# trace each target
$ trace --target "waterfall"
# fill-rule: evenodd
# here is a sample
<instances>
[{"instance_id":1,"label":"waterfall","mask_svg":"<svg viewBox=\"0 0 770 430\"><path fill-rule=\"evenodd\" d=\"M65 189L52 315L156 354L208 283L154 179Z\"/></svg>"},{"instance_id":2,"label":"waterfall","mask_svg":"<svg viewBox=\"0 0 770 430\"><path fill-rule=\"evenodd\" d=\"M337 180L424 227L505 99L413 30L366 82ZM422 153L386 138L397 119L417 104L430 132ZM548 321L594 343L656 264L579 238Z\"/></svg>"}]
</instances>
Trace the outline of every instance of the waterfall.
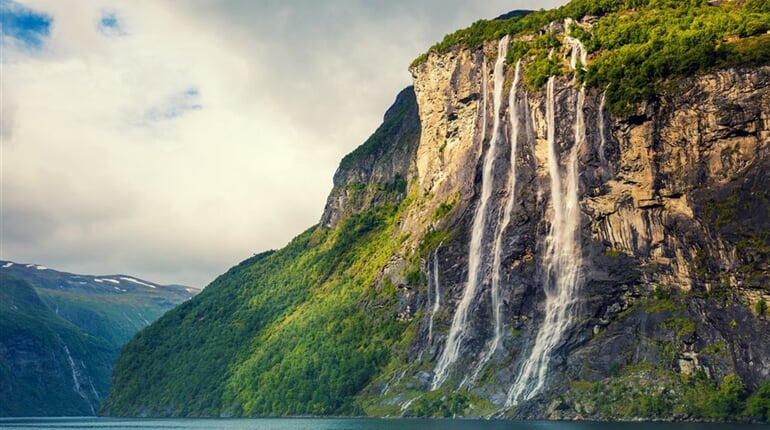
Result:
<instances>
[{"instance_id":1,"label":"waterfall","mask_svg":"<svg viewBox=\"0 0 770 430\"><path fill-rule=\"evenodd\" d=\"M492 357L497 350L502 339L503 324L502 319L502 299L500 290L503 242L504 234L510 223L514 207L515 199L516 175L516 158L518 142L520 115L516 95L516 91L519 85L522 65L520 59L516 65L513 82L509 94L509 111L511 131L510 175L508 189L508 195L502 221L498 227L493 247L493 257L491 291L493 317L494 323L494 336L485 354L479 363L470 380L474 384L482 368Z\"/></svg>"},{"instance_id":2,"label":"waterfall","mask_svg":"<svg viewBox=\"0 0 770 430\"><path fill-rule=\"evenodd\" d=\"M89 386L94 397L94 399L97 399L97 401L102 398L101 397L100 395L97 391L94 385L93 380L90 376L88 379Z\"/></svg>"},{"instance_id":3,"label":"waterfall","mask_svg":"<svg viewBox=\"0 0 770 430\"><path fill-rule=\"evenodd\" d=\"M80 373L72 356L69 350L67 345L65 343L64 350L66 355L72 372L73 386L74 391L80 395L86 402L89 406L93 414L95 415L95 410L90 400L85 392L83 391L79 376ZM95 394L95 389L91 383L91 389Z\"/></svg>"},{"instance_id":4,"label":"waterfall","mask_svg":"<svg viewBox=\"0 0 770 430\"><path fill-rule=\"evenodd\" d=\"M581 60L581 69L585 70L587 63L587 51L579 39L569 36L565 36L564 41L571 48L570 63L570 67L573 71L577 69L577 60ZM565 28L568 32L569 26L574 22L571 18L567 18L564 24Z\"/></svg>"},{"instance_id":5,"label":"waterfall","mask_svg":"<svg viewBox=\"0 0 770 430\"><path fill-rule=\"evenodd\" d=\"M469 254L468 279L460 301L455 312L445 346L435 368L431 389L434 390L444 383L448 375L449 367L457 360L462 342L464 338L470 308L475 296L482 272L482 246L484 242L484 232L486 223L488 202L492 194L494 180L493 175L493 169L499 136L500 111L504 78L503 68L508 46L508 36L504 36L499 43L497 60L494 67L493 122L493 132L488 151L484 156L482 172L482 186L480 199L474 217L469 248ZM484 131L486 127L486 61L482 67L483 73L482 85L483 91L482 103L484 107L482 111L484 118L482 122L482 145L484 140Z\"/></svg>"},{"instance_id":6,"label":"waterfall","mask_svg":"<svg viewBox=\"0 0 770 430\"><path fill-rule=\"evenodd\" d=\"M433 340L433 325L434 319L440 308L440 283L439 279L438 256L438 252L443 242L441 242L434 252L433 257L433 264L432 268L433 274L433 293L434 301L429 321L429 329L428 340L431 344Z\"/></svg>"},{"instance_id":7,"label":"waterfall","mask_svg":"<svg viewBox=\"0 0 770 430\"><path fill-rule=\"evenodd\" d=\"M586 92L581 88L578 94L574 132L574 143L569 153L566 165L566 187L562 186L559 158L555 136L555 108L554 91L555 77L550 77L547 86L546 112L549 170L551 184L552 222L546 242L544 288L546 297L545 304L545 317L530 354L509 393L506 406L511 406L523 400L528 400L538 393L543 387L552 352L561 341L564 333L574 324L576 295L580 285L581 255L579 232L580 218L578 199L578 153L586 138L583 109Z\"/></svg>"},{"instance_id":8,"label":"waterfall","mask_svg":"<svg viewBox=\"0 0 770 430\"><path fill-rule=\"evenodd\" d=\"M606 92L602 94L600 102L598 114L598 126L600 138L600 142L598 151L602 167L607 167L607 161L605 153L606 142L605 129L605 112Z\"/></svg>"},{"instance_id":9,"label":"waterfall","mask_svg":"<svg viewBox=\"0 0 770 430\"><path fill-rule=\"evenodd\" d=\"M570 62L570 68L573 70L577 70L577 60L579 59L581 62L581 69L585 69L587 58L587 53L581 42L577 39L566 35L564 39L566 44L573 48L571 51Z\"/></svg>"},{"instance_id":10,"label":"waterfall","mask_svg":"<svg viewBox=\"0 0 770 430\"><path fill-rule=\"evenodd\" d=\"M74 392L81 393L81 385L78 376L78 371L75 363L67 346L68 345L64 345L64 350L68 359L72 373L73 385Z\"/></svg>"},{"instance_id":11,"label":"waterfall","mask_svg":"<svg viewBox=\"0 0 770 430\"><path fill-rule=\"evenodd\" d=\"M555 133L555 98L554 94L555 76L548 79L547 89L546 112L549 172L551 184L552 221L546 241L544 290L546 295L545 306L545 317L532 350L509 392L506 406L510 407L520 401L531 399L543 388L553 349L562 341L563 334L574 324L576 300L581 281L580 215L578 197L578 155L586 140L585 122L584 118L585 88L581 86L577 98L573 142L566 164L566 187L562 188L562 177ZM571 47L570 67L576 71L578 57L582 61L581 68L586 66L587 52L578 39L567 36L564 41ZM572 20L565 20L566 28Z\"/></svg>"}]
</instances>

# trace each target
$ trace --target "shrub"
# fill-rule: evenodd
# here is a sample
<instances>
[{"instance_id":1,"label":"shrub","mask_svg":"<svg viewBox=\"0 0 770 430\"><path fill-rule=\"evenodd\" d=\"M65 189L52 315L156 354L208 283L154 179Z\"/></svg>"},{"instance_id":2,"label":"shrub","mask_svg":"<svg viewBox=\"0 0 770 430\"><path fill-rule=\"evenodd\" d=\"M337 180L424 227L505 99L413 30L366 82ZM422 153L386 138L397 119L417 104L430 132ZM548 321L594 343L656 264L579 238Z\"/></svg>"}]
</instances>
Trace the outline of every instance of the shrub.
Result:
<instances>
[{"instance_id":1,"label":"shrub","mask_svg":"<svg viewBox=\"0 0 770 430\"><path fill-rule=\"evenodd\" d=\"M724 379L718 390L714 392L706 398L702 405L702 412L705 417L721 420L725 420L736 417L744 411L745 388L741 379L734 374L727 374Z\"/></svg>"},{"instance_id":2,"label":"shrub","mask_svg":"<svg viewBox=\"0 0 770 430\"><path fill-rule=\"evenodd\" d=\"M585 75L578 76L578 81L590 87L607 89L607 109L616 114L628 114L638 103L652 99L668 79L692 75L713 67L727 67L737 65L760 65L770 63L770 35L765 34L770 28L770 0L747 0L743 6L732 3L712 7L707 0L574 0L563 7L502 20L478 21L470 27L446 36L442 42L432 47L430 51L443 52L454 46L476 47L489 40L498 39L506 34L523 35L539 31L552 22L572 18L578 20L587 15L599 16L591 31L574 24L568 29L571 35L581 40L592 58ZM526 57L525 80L531 88L541 88L551 75L559 75L563 66L558 58L547 59L549 50L560 45L560 36L550 31L536 36L531 42L514 41L506 59L509 64Z\"/></svg>"},{"instance_id":3,"label":"shrub","mask_svg":"<svg viewBox=\"0 0 770 430\"><path fill-rule=\"evenodd\" d=\"M747 399L746 404L746 409L743 415L754 420L766 421L770 421L770 381L764 381L756 392Z\"/></svg>"},{"instance_id":4,"label":"shrub","mask_svg":"<svg viewBox=\"0 0 770 430\"><path fill-rule=\"evenodd\" d=\"M467 392L462 391L448 394L439 391L435 391L422 396L413 403L407 412L406 416L427 417L440 417L447 418L465 415L467 409L470 403L470 398Z\"/></svg>"},{"instance_id":5,"label":"shrub","mask_svg":"<svg viewBox=\"0 0 770 430\"><path fill-rule=\"evenodd\" d=\"M762 316L766 315L767 311L767 305L766 301L762 298L755 304L755 311L757 315Z\"/></svg>"}]
</instances>

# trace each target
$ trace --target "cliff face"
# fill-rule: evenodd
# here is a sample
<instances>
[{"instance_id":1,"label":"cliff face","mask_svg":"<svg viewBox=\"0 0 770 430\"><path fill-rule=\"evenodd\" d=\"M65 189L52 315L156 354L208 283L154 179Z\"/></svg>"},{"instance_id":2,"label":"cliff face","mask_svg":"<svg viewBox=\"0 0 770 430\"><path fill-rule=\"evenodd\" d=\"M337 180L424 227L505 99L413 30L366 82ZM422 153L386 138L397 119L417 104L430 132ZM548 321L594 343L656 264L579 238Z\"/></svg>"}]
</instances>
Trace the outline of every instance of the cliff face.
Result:
<instances>
[{"instance_id":1,"label":"cliff face","mask_svg":"<svg viewBox=\"0 0 770 430\"><path fill-rule=\"evenodd\" d=\"M770 239L768 149L770 142L770 67L729 67L675 80L627 114L613 115L605 106L605 92L578 84L587 57L582 44L571 36L571 21L551 23L541 32L560 42L542 52L542 60L558 66L541 88L524 79L525 69L538 60L507 61L518 40L503 39L429 55L413 67L414 87L401 93L373 137L341 162L320 224L297 237L286 248L245 261L215 281L203 293L141 333L123 350L104 412L119 415L239 415L366 414L376 416L486 416L528 418L657 419L735 419L749 394L750 418L763 420L770 403L770 322L767 315ZM577 25L590 28L590 18Z\"/></svg>"},{"instance_id":2,"label":"cliff face","mask_svg":"<svg viewBox=\"0 0 770 430\"><path fill-rule=\"evenodd\" d=\"M720 382L727 374L737 374L751 391L770 377L770 335L767 317L756 314L757 303L770 300L767 284L768 218L767 183L770 105L770 68L734 68L687 79L622 118L605 111L602 92L581 90L570 74L550 81L549 88L533 91L516 82L515 64L493 71L498 42L473 50L455 50L442 55L432 54L413 70L422 131L416 159L419 194L432 197L406 217L405 228L423 234L436 228L457 232L422 258L429 283L414 304L420 309L420 338L412 348L412 381L397 372L390 381L425 390L466 390L517 416L564 418L571 414L607 418L614 412L600 409L598 400L587 399L581 387L598 382L635 386L638 398L648 395L638 382L653 374L662 379L702 375ZM457 203L446 218L425 223L438 205L449 200ZM663 397L672 407L668 417L688 415L672 406L682 400L675 394ZM559 53L567 62L575 49L567 46ZM443 379L435 375L443 359L447 364ZM452 344L459 350L448 359L445 348ZM409 412L412 400L404 396L403 410ZM390 383L379 394L398 392ZM484 195L484 182L491 182L491 193ZM557 297L564 290L571 290L569 297ZM578 208L569 208L571 197Z\"/></svg>"},{"instance_id":3,"label":"cliff face","mask_svg":"<svg viewBox=\"0 0 770 430\"><path fill-rule=\"evenodd\" d=\"M414 175L415 152L420 137L420 122L413 88L409 87L398 94L394 103L385 113L382 124L365 143L343 159L333 179L334 187L327 199L326 207L320 221L323 226L333 228L343 219L352 215L363 212L388 200L397 203L405 197L406 179ZM396 191L395 195L384 198L392 191Z\"/></svg>"}]
</instances>

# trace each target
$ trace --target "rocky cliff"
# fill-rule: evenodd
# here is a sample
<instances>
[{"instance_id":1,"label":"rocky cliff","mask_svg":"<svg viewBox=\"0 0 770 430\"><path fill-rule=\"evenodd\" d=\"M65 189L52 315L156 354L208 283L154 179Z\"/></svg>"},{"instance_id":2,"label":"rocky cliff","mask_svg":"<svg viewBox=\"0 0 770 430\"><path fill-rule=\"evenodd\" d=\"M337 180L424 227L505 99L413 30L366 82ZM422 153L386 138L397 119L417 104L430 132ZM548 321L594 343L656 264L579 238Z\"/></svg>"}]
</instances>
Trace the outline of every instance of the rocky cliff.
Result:
<instances>
[{"instance_id":1,"label":"rocky cliff","mask_svg":"<svg viewBox=\"0 0 770 430\"><path fill-rule=\"evenodd\" d=\"M438 287L438 299L427 290L415 308L424 308L420 343L415 349L415 371L409 383L398 373L392 380L428 391L436 386L430 365L441 358L449 327L474 275L477 279L461 344L441 389L468 389L503 409L521 401L513 416L563 418L577 415L608 418L613 411L599 411L603 401L585 400L585 387L600 384L624 385L640 399L648 395L663 399L673 416L686 417L688 411L676 408L680 393L659 395L649 390L671 389L683 377L703 374L715 381L736 373L751 390L770 377L770 342L767 317L756 313L770 298L766 283L768 212L766 191L770 68L732 68L678 81L676 92L659 95L629 115L618 117L606 112L601 91L580 89L571 75L552 80L550 88L533 91L514 86L515 65L505 66L500 107L493 106L494 78L489 71L499 45L496 41L476 50L458 50L430 57L413 70L423 132L417 154L419 194L431 195L433 205L449 200L459 202L447 219L426 228L456 229L459 233L423 258L424 270ZM572 313L561 322L562 335L551 347L543 381L529 380L533 388L520 388L527 399L512 398L518 375L531 359L543 360L545 355L531 357L550 310L548 289L566 288L562 281L573 283L575 297L562 303ZM558 200L568 186L570 168L577 169L575 225L575 247L566 258L579 265L578 275L570 277L560 273L552 250ZM471 251L474 219L486 203L482 247ZM483 204L484 165L491 153L492 192ZM475 273L468 273L472 252L483 260ZM441 328L429 339L426 333L432 317ZM643 381L652 375L666 381L649 387ZM501 319L501 337L495 340L495 318ZM429 219L430 202L415 219ZM499 294L499 316L495 316L494 294ZM433 312L429 307L437 301L446 307ZM568 61L572 48L558 52ZM511 192L511 171L516 183Z\"/></svg>"},{"instance_id":2,"label":"rocky cliff","mask_svg":"<svg viewBox=\"0 0 770 430\"><path fill-rule=\"evenodd\" d=\"M619 98L617 86L597 86L612 50L598 51L603 21L618 18L606 9L585 13L586 2L576 1L555 13L518 16L502 23L475 24L454 43L432 50L413 65L414 88L402 92L371 139L342 162L320 224L299 236L284 249L250 259L223 275L195 299L166 316L131 342L120 359L113 390L102 411L119 415L237 415L362 414L378 416L477 416L568 419L766 419L770 404L769 256L768 147L770 143L770 69L751 55L678 72L638 86L655 90L643 97ZM192 374L200 377L192 395L168 389ZM477 33L503 24L513 26L475 43ZM760 45L767 42L760 25L747 40ZM618 2L621 18L640 13ZM704 4L702 13L733 13ZM180 345L179 330L192 336ZM151 381L156 386L144 392L138 388ZM171 358L174 370L161 365Z\"/></svg>"},{"instance_id":3,"label":"rocky cliff","mask_svg":"<svg viewBox=\"0 0 770 430\"><path fill-rule=\"evenodd\" d=\"M415 154L420 134L420 122L413 88L409 87L398 94L394 103L384 115L383 123L368 140L342 160L333 180L334 186L328 198L324 212L321 218L321 225L330 228L336 227L339 221L352 215L363 212L383 203L383 197L390 195L392 201L398 202L404 198L407 184L406 179L414 176L415 164Z\"/></svg>"}]
</instances>

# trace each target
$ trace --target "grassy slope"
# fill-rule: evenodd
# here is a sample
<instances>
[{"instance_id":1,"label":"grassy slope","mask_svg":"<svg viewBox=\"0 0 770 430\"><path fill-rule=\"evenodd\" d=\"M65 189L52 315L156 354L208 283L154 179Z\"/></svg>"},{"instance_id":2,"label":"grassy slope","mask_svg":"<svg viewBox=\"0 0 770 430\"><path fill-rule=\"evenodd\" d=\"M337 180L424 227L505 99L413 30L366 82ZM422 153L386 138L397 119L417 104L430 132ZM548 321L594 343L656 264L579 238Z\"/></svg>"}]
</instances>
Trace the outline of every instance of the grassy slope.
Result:
<instances>
[{"instance_id":1,"label":"grassy slope","mask_svg":"<svg viewBox=\"0 0 770 430\"><path fill-rule=\"evenodd\" d=\"M90 294L79 292L53 290L38 288L37 292L40 297L51 309L55 309L60 317L74 324L87 332L107 340L117 348L126 343L137 332L172 308L175 304L164 299L160 303L143 292L117 295Z\"/></svg>"},{"instance_id":2,"label":"grassy slope","mask_svg":"<svg viewBox=\"0 0 770 430\"><path fill-rule=\"evenodd\" d=\"M362 212L345 218L334 228L315 226L295 238L285 248L253 256L216 279L201 294L173 310L141 332L125 346L116 365L114 387L101 412L114 415L185 415L189 416L242 415L357 414L362 412L354 397L385 367L406 325L395 317L398 308L397 289L392 283L376 281L378 273L401 244L394 232L403 209L409 206L404 178L397 174L390 183L342 184L351 202L367 200ZM419 135L404 136L402 130L415 120L414 98L401 94L381 125L363 145L343 160L339 169L357 169L360 160L390 149L414 144Z\"/></svg>"}]
</instances>

